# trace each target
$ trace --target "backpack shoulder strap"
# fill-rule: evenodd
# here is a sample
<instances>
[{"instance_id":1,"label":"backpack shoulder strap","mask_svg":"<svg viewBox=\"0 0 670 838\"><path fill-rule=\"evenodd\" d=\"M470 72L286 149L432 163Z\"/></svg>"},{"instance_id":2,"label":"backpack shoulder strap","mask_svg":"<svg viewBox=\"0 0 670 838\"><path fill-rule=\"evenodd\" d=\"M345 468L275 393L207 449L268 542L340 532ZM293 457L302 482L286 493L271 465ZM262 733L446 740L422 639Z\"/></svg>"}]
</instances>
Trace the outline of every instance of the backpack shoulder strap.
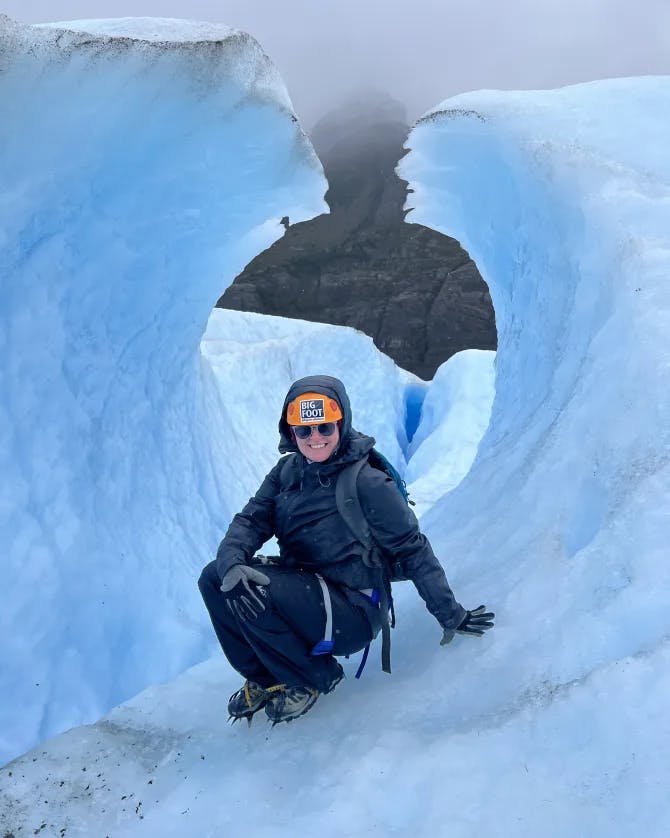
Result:
<instances>
[{"instance_id":1,"label":"backpack shoulder strap","mask_svg":"<svg viewBox=\"0 0 670 838\"><path fill-rule=\"evenodd\" d=\"M341 470L338 476L335 493L337 508L352 533L363 546L365 551L363 562L374 568L379 575L380 608L382 620L382 670L390 674L390 632L389 611L392 607L392 600L390 596L390 586L369 525L362 508L358 493L357 482L359 474L368 461L366 457Z\"/></svg>"},{"instance_id":2,"label":"backpack shoulder strap","mask_svg":"<svg viewBox=\"0 0 670 838\"><path fill-rule=\"evenodd\" d=\"M374 542L370 528L360 503L357 486L358 477L362 468L368 462L366 457L342 469L337 479L335 494L337 508L349 528L358 541L362 543L368 553L373 549Z\"/></svg>"}]
</instances>

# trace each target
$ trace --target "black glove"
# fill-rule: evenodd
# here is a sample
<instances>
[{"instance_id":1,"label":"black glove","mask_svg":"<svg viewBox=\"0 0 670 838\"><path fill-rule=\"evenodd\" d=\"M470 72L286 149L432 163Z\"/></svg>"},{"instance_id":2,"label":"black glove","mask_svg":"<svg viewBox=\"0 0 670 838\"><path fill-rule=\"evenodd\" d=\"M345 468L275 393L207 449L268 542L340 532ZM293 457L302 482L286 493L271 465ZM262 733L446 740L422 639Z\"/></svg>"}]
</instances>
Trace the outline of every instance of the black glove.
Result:
<instances>
[{"instance_id":1,"label":"black glove","mask_svg":"<svg viewBox=\"0 0 670 838\"><path fill-rule=\"evenodd\" d=\"M254 620L266 607L262 597L266 596L263 586L269 585L271 580L260 571L246 565L238 564L230 568L224 576L220 589L226 598L226 605L233 615L243 620Z\"/></svg>"},{"instance_id":2,"label":"black glove","mask_svg":"<svg viewBox=\"0 0 670 838\"><path fill-rule=\"evenodd\" d=\"M471 611L467 611L466 615L456 629L444 629L444 633L441 642L441 646L450 643L456 633L472 636L481 636L494 625L493 620L495 613L486 611L485 605L481 605L476 609Z\"/></svg>"}]
</instances>

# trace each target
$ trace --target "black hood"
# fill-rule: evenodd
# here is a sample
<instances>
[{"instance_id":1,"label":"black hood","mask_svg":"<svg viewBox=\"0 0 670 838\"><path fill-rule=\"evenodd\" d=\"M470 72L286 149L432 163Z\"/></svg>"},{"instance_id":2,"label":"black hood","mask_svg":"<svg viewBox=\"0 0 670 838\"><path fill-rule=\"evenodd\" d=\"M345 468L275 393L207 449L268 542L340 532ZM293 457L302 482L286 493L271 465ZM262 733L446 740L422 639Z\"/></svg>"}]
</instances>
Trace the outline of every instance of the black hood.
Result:
<instances>
[{"instance_id":1,"label":"black hood","mask_svg":"<svg viewBox=\"0 0 670 838\"><path fill-rule=\"evenodd\" d=\"M325 375L303 377L292 384L285 398L279 423L279 430L280 436L279 449L280 453L294 452L298 450L291 436L289 426L285 418L287 408L289 403L301 394L308 392L319 393L336 400L340 406L343 416L340 434L340 450L347 448L349 440L352 435L352 416L350 402L343 383L337 378ZM354 430L354 435L359 436Z\"/></svg>"}]
</instances>

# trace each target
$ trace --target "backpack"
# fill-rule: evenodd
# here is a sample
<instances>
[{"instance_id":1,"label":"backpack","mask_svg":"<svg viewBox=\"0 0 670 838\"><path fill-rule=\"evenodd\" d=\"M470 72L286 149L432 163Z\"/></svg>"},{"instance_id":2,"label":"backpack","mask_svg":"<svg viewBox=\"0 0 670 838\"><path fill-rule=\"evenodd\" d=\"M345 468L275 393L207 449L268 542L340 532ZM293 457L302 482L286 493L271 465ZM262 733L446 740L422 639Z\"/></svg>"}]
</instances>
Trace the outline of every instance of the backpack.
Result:
<instances>
[{"instance_id":1,"label":"backpack","mask_svg":"<svg viewBox=\"0 0 670 838\"><path fill-rule=\"evenodd\" d=\"M360 503L357 488L357 481L361 470L367 462L371 467L383 472L393 480L398 490L408 505L415 505L410 499L405 483L399 473L383 454L373 448L366 457L343 469L338 476L336 487L336 502L338 510L351 531L366 551L363 560L366 565L384 570L389 581L403 581L407 579L400 563L393 560L393 557L379 550Z\"/></svg>"}]
</instances>

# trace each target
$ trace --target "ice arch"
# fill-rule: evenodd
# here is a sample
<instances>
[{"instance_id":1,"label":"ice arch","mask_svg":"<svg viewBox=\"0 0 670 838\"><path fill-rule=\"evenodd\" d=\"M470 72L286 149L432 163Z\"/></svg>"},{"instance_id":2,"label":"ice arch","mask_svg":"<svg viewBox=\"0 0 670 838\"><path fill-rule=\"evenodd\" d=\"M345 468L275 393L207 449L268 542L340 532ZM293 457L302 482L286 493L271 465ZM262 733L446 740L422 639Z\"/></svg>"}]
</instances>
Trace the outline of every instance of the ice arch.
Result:
<instances>
[{"instance_id":1,"label":"ice arch","mask_svg":"<svg viewBox=\"0 0 670 838\"><path fill-rule=\"evenodd\" d=\"M237 481L229 439L207 439L215 428L213 394L199 360L199 343L214 301L247 261L281 234L280 217L302 220L324 210L325 181L319 163L296 121L288 96L272 65L252 37L224 27L156 20L93 22L54 28L22 27L2 16L0 20L0 182L0 376L0 513L2 660L0 667L0 752L5 759L56 730L91 719L149 683L172 676L203 654L203 635L191 618L201 610L193 577L205 547L209 555L228 515L223 488Z\"/></svg>"},{"instance_id":2,"label":"ice arch","mask_svg":"<svg viewBox=\"0 0 670 838\"><path fill-rule=\"evenodd\" d=\"M494 602L499 613L495 653L486 659L482 674L497 688L473 702L464 690L455 700L454 713L474 714L503 713L534 699L547 702L559 691L568 691L567 702L585 700L597 747L605 749L595 725L600 713L598 697L579 689L592 672L640 654L649 655L663 671L670 628L667 604L655 592L668 589L667 520L670 480L670 390L668 386L667 326L670 321L667 275L670 258L670 157L667 152L670 79L661 77L600 82L552 91L519 93L479 92L448 100L420 120L407 141L412 150L399 167L413 189L411 219L457 237L475 259L492 292L499 333L496 395L490 424L471 472L457 489L434 506L424 522L441 554L447 557L456 589L478 601ZM625 686L613 665L602 677L614 728L628 729L637 710L619 698Z\"/></svg>"}]
</instances>

